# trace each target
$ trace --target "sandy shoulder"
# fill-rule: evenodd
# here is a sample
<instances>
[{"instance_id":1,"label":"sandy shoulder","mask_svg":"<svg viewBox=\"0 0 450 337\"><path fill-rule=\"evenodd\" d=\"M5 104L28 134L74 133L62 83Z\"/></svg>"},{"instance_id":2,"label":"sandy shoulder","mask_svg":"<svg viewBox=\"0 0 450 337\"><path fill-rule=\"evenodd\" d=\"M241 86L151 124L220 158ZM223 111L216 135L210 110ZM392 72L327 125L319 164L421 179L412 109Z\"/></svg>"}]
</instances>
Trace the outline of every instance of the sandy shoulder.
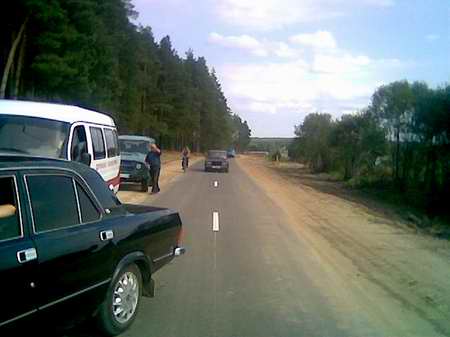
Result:
<instances>
[{"instance_id":1,"label":"sandy shoulder","mask_svg":"<svg viewBox=\"0 0 450 337\"><path fill-rule=\"evenodd\" d=\"M184 174L181 167L181 156L172 152L163 159L162 164L159 183L162 192L168 189L172 183L175 183L177 179ZM117 195L123 203L140 204L149 204L158 196L150 194L150 187L148 193L140 192L139 189L140 186L136 184L124 184ZM204 159L200 156L195 155L191 156L189 165L192 165Z\"/></svg>"},{"instance_id":2,"label":"sandy shoulder","mask_svg":"<svg viewBox=\"0 0 450 337\"><path fill-rule=\"evenodd\" d=\"M368 336L450 336L449 316L450 312L450 242L420 235L400 224L397 227L393 221L382 214L375 214L363 206L330 194L324 193L281 176L268 167L264 159L244 156L237 159L238 165L264 190L274 203L282 209L299 238L309 246L311 253L317 264L307 267L311 278L332 303L342 325L348 327L362 323L356 317L365 317L371 324L365 327Z\"/></svg>"}]
</instances>

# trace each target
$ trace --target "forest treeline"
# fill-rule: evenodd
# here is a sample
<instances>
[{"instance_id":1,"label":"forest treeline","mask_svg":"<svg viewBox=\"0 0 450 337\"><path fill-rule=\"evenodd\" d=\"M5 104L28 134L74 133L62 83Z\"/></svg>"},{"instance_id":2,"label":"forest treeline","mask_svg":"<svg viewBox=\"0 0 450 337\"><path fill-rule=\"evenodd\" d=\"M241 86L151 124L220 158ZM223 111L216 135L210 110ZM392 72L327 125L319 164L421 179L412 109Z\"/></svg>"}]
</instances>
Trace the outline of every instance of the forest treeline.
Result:
<instances>
[{"instance_id":1,"label":"forest treeline","mask_svg":"<svg viewBox=\"0 0 450 337\"><path fill-rule=\"evenodd\" d=\"M16 0L4 5L0 15L0 98L35 100L74 104L108 113L114 117L121 132L154 136L164 147L178 149L187 144L198 150L233 146L239 150L244 150L250 139L250 127L230 110L214 70L209 70L205 58L195 56L191 49L182 57L178 56L168 35L157 43L150 27L137 26L132 20L138 16L130 0Z\"/></svg>"},{"instance_id":2,"label":"forest treeline","mask_svg":"<svg viewBox=\"0 0 450 337\"><path fill-rule=\"evenodd\" d=\"M404 201L415 206L423 207L431 214L448 214L448 197L450 193L450 84L433 89L423 82L398 81L380 87L373 94L370 105L358 113L345 115L335 121L328 113L314 113L307 115L303 122L295 128L296 137L289 147L290 157L308 164L313 172L334 172L354 186L378 187L399 193Z\"/></svg>"}]
</instances>

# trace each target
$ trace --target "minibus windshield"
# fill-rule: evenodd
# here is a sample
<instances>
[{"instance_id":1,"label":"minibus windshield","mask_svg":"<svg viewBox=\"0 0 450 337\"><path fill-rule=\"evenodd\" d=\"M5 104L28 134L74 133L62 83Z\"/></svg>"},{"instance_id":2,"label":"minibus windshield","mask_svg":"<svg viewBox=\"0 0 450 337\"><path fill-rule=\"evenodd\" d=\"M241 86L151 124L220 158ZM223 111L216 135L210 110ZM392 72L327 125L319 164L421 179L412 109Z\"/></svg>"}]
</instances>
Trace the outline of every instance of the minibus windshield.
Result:
<instances>
[{"instance_id":1,"label":"minibus windshield","mask_svg":"<svg viewBox=\"0 0 450 337\"><path fill-rule=\"evenodd\" d=\"M66 149L68 136L70 125L69 123L33 117L4 115L0 115L0 153L12 153L54 158L66 158Z\"/></svg>"}]
</instances>

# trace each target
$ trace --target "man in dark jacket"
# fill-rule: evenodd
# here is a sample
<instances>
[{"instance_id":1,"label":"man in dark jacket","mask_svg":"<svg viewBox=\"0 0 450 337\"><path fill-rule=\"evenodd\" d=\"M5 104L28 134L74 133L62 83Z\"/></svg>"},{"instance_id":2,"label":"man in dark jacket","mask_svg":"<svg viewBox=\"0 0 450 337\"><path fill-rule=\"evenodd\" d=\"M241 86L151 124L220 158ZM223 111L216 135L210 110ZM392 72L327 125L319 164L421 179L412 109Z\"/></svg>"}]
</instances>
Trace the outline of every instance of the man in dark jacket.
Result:
<instances>
[{"instance_id":1,"label":"man in dark jacket","mask_svg":"<svg viewBox=\"0 0 450 337\"><path fill-rule=\"evenodd\" d=\"M152 193L157 193L160 191L159 184L159 179L161 166L161 162L160 158L161 154L161 150L155 145L157 144L150 144L149 147L149 151L145 159L145 162L149 165L150 169L150 174L152 182Z\"/></svg>"}]
</instances>

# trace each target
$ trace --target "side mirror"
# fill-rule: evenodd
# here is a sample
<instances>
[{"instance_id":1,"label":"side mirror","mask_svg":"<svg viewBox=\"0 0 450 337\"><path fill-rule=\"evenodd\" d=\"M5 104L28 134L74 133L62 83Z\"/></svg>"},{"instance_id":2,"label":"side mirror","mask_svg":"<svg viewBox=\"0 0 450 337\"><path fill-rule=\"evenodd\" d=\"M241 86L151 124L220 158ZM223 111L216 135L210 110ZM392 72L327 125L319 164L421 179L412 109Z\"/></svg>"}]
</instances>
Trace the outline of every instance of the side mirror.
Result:
<instances>
[{"instance_id":1,"label":"side mirror","mask_svg":"<svg viewBox=\"0 0 450 337\"><path fill-rule=\"evenodd\" d=\"M89 166L90 166L92 160L92 156L89 153L85 152L81 154L81 162L86 165Z\"/></svg>"}]
</instances>

